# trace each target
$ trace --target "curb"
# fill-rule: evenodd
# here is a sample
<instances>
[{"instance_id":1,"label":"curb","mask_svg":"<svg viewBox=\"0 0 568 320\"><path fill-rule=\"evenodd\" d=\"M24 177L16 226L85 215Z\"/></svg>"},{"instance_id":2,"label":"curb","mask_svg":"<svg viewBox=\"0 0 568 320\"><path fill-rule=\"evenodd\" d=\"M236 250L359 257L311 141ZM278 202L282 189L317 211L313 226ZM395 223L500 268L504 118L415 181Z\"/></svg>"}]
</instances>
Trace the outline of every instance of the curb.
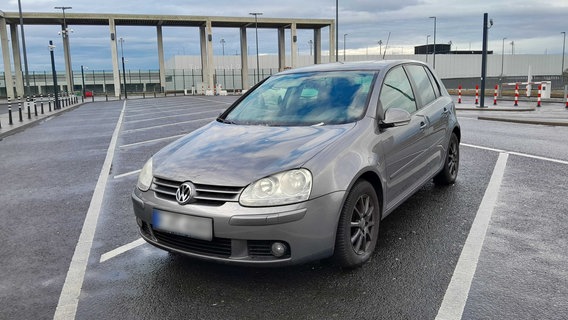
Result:
<instances>
[{"instance_id":1,"label":"curb","mask_svg":"<svg viewBox=\"0 0 568 320\"><path fill-rule=\"evenodd\" d=\"M85 104L85 102L80 102L75 105L69 106L45 116L37 118L38 119L33 119L25 123L14 128L4 127L4 125L0 131L0 140L4 139L4 138L14 134L22 131L28 128L36 125L40 123L45 120L58 115L75 109ZM4 130L4 128L8 129L5 131Z\"/></svg>"},{"instance_id":2,"label":"curb","mask_svg":"<svg viewBox=\"0 0 568 320\"><path fill-rule=\"evenodd\" d=\"M481 116L476 119L481 120L496 121L505 122L525 124L543 125L554 126L568 126L568 121L564 120L552 119L534 119L512 118L491 117L489 116Z\"/></svg>"},{"instance_id":3,"label":"curb","mask_svg":"<svg viewBox=\"0 0 568 320\"><path fill-rule=\"evenodd\" d=\"M488 111L488 112L492 111L499 112L499 111L506 112L516 112L523 111L521 112L530 111L534 111L537 109L533 107L498 107L492 106L494 107L482 107L484 108L478 107L456 107L456 110L461 111L484 111L482 112Z\"/></svg>"}]
</instances>

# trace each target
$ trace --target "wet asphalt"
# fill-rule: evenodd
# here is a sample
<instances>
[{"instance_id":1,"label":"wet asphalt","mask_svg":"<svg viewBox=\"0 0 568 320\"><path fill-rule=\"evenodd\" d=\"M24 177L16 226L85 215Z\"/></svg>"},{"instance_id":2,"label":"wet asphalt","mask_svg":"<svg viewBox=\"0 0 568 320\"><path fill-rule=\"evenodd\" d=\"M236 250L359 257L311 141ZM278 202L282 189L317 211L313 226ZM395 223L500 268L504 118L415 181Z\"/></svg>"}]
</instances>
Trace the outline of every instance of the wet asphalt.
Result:
<instances>
[{"instance_id":1,"label":"wet asphalt","mask_svg":"<svg viewBox=\"0 0 568 320\"><path fill-rule=\"evenodd\" d=\"M129 199L138 175L118 176L139 169L150 156L181 134L191 132L214 118L232 102L235 97L179 97L128 101L78 304L76 319L153 319L174 318L197 319L435 319L468 233L485 192L499 152L462 145L460 171L457 184L441 189L430 182L381 223L378 248L369 263L356 270L340 270L324 260L300 266L270 269L237 267L201 262L168 253L145 244L100 263L101 255L140 238ZM123 102L95 102L58 116L0 141L0 216L3 221L0 234L0 274L0 319L49 319L53 317L73 253ZM485 241L462 319L562 319L568 312L568 248L567 221L568 165L510 154L497 205ZM568 161L567 128L493 122L461 117L462 143Z\"/></svg>"}]
</instances>

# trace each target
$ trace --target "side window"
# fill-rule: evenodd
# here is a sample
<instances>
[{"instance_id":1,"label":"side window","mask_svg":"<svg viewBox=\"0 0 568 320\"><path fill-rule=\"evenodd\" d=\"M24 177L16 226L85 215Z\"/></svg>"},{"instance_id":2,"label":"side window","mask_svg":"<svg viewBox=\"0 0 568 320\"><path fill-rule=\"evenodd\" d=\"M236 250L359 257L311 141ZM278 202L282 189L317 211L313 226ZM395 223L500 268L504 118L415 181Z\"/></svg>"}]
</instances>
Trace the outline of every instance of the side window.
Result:
<instances>
[{"instance_id":1,"label":"side window","mask_svg":"<svg viewBox=\"0 0 568 320\"><path fill-rule=\"evenodd\" d=\"M408 78L405 71L402 67L396 67L387 74L381 89L380 98L379 98L384 112L390 108L399 108L407 111L411 114L418 110L417 109L415 98Z\"/></svg>"},{"instance_id":2,"label":"side window","mask_svg":"<svg viewBox=\"0 0 568 320\"><path fill-rule=\"evenodd\" d=\"M411 77L414 81L417 87L417 94L420 98L421 102L426 105L435 100L437 96L436 95L433 87L423 66L417 65L407 65L405 67L408 71Z\"/></svg>"},{"instance_id":3,"label":"side window","mask_svg":"<svg viewBox=\"0 0 568 320\"><path fill-rule=\"evenodd\" d=\"M426 71L434 89L436 96L439 97L441 96L441 93L439 84L431 72L431 71L426 68L425 69Z\"/></svg>"}]
</instances>

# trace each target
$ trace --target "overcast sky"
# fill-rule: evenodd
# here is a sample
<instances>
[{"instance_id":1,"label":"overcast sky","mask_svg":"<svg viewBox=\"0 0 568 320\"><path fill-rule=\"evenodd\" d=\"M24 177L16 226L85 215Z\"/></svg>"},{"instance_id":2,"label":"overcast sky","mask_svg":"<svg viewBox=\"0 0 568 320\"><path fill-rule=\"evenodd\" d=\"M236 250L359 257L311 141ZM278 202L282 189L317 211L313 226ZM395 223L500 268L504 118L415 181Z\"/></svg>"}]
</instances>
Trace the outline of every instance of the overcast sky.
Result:
<instances>
[{"instance_id":1,"label":"overcast sky","mask_svg":"<svg viewBox=\"0 0 568 320\"><path fill-rule=\"evenodd\" d=\"M433 43L434 23L430 16L437 16L436 43L447 43L451 41L453 50L481 50L483 13L487 12L495 24L489 31L489 49L500 55L502 51L503 38L505 38L505 54L511 54L513 40L515 54L561 54L563 42L562 30L568 32L568 0L349 0L339 0L339 48L342 53L344 33L346 37L347 53L378 54L379 49L378 41L386 42L390 31L389 49L387 54L411 54L415 45L426 44L427 35L431 35L428 42ZM245 17L250 12L263 12L263 17L335 19L335 0L298 0L276 1L263 0L233 1L221 0L207 1L167 0L100 0L96 1L76 0L21 0L23 12L60 12L53 6L73 6L68 12L83 13L179 14L188 15ZM74 69L80 68L81 63L92 68L110 70L112 66L109 47L107 26L91 27L70 25L74 32L70 38ZM124 38L124 53L130 69L158 69L155 28L125 27L118 26L117 35ZM63 69L62 48L58 26L25 26L25 33L30 70L50 70L47 42L52 39L56 45L56 63L59 69ZM199 55L199 36L197 28L164 27L164 47L166 60L175 55ZM237 29L213 28L215 55L221 55L222 47L219 39L225 39L225 55L235 55L239 50L239 35ZM277 50L277 37L276 30L259 30L259 50L261 54L275 54ZM299 31L298 36L300 54L310 54L308 42L314 35L309 31ZM0 6L0 10L8 12L18 12L17 0L4 0ZM248 38L249 54L255 53L254 29L250 29ZM328 50L329 31L324 29L322 35L323 49ZM289 51L289 35L286 45Z\"/></svg>"}]
</instances>

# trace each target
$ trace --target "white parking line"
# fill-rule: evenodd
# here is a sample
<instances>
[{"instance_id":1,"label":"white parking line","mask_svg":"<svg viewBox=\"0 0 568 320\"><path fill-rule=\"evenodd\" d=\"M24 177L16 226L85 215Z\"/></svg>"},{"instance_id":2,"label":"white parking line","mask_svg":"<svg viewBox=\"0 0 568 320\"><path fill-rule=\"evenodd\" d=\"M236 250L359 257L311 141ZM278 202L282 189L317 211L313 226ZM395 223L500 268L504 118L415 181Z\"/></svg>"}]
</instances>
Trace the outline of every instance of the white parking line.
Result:
<instances>
[{"instance_id":1,"label":"white parking line","mask_svg":"<svg viewBox=\"0 0 568 320\"><path fill-rule=\"evenodd\" d=\"M497 202L500 188L506 167L508 157L508 153L500 153L489 183L473 223L450 282L435 320L448 320L461 319L468 296L486 234L494 208Z\"/></svg>"},{"instance_id":2,"label":"white parking line","mask_svg":"<svg viewBox=\"0 0 568 320\"><path fill-rule=\"evenodd\" d=\"M204 121L210 121L216 118L214 117L210 117L206 118L203 118L185 121L178 122L174 123L170 123L162 125L132 129L123 131L123 134L142 131L147 130L155 129L169 126L173 126L182 124L189 123Z\"/></svg>"},{"instance_id":3,"label":"white parking line","mask_svg":"<svg viewBox=\"0 0 568 320\"><path fill-rule=\"evenodd\" d=\"M137 170L136 170L129 172L114 176L114 177L112 178L117 179L128 176L137 174L142 171L141 170L141 169Z\"/></svg>"},{"instance_id":4,"label":"white parking line","mask_svg":"<svg viewBox=\"0 0 568 320\"><path fill-rule=\"evenodd\" d=\"M141 145L155 142L172 139L178 138L186 135L188 133L184 133L182 134L176 135L168 137L161 138L149 140L133 143L120 146L119 148L126 148Z\"/></svg>"},{"instance_id":5,"label":"white parking line","mask_svg":"<svg viewBox=\"0 0 568 320\"><path fill-rule=\"evenodd\" d=\"M152 118L138 120L134 120L126 121L124 122L129 124L156 120L161 119L174 118L182 116L186 116L199 114L206 113L216 112L218 113L221 111L217 110L208 110L206 111L198 112L182 113L174 115L165 116Z\"/></svg>"},{"instance_id":6,"label":"white parking line","mask_svg":"<svg viewBox=\"0 0 568 320\"><path fill-rule=\"evenodd\" d=\"M230 105L234 103L235 102L226 102L211 100L203 98L195 97L195 99L201 100L209 102L220 103Z\"/></svg>"},{"instance_id":7,"label":"white parking line","mask_svg":"<svg viewBox=\"0 0 568 320\"><path fill-rule=\"evenodd\" d=\"M139 239L110 251L102 255L101 254L100 263L102 263L117 256L121 254L137 247L145 243L147 243L141 238L139 238Z\"/></svg>"},{"instance_id":8,"label":"white parking line","mask_svg":"<svg viewBox=\"0 0 568 320\"><path fill-rule=\"evenodd\" d=\"M517 152L498 149L493 148L474 145L462 143L459 145L474 148L491 151L502 153L507 153L511 155L515 155L523 157L531 158L546 161L562 164L564 164L568 165L568 161L550 158L539 156L522 153Z\"/></svg>"},{"instance_id":9,"label":"white parking line","mask_svg":"<svg viewBox=\"0 0 568 320\"><path fill-rule=\"evenodd\" d=\"M99 176L85 219L79 239L75 249L65 281L62 289L54 316L55 320L64 319L74 319L77 311L78 302L91 249L95 233L98 218L101 210L105 189L109 175L117 142L118 135L121 127L126 106L125 100L108 148L106 157L101 170Z\"/></svg>"},{"instance_id":10,"label":"white parking line","mask_svg":"<svg viewBox=\"0 0 568 320\"><path fill-rule=\"evenodd\" d=\"M128 109L129 114L124 117L126 118L144 115L147 112L159 113L164 112L171 112L177 110L191 110L201 108L211 108L211 105L192 105L191 106L185 105L162 106L158 108L154 107L150 107L135 109ZM135 113L137 114L130 114Z\"/></svg>"}]
</instances>

